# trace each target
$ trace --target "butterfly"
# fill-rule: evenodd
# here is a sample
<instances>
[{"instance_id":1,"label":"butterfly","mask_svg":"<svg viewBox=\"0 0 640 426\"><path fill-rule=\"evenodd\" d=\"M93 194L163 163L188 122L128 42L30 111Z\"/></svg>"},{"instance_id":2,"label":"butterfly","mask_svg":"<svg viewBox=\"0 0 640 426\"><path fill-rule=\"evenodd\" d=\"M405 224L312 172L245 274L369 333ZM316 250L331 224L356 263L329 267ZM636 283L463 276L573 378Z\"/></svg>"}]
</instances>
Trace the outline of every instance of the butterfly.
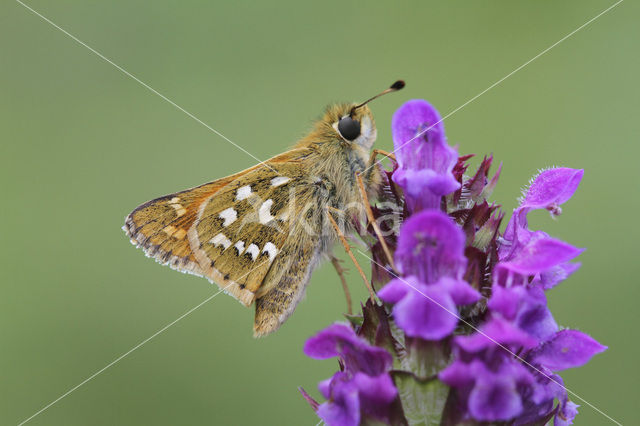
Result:
<instances>
[{"instance_id":1,"label":"butterfly","mask_svg":"<svg viewBox=\"0 0 640 426\"><path fill-rule=\"evenodd\" d=\"M314 123L311 131L291 149L243 171L190 189L160 197L140 205L127 216L123 228L132 243L143 250L147 256L176 270L207 278L247 307L255 303L254 336L264 336L278 329L293 312L303 295L312 273L322 260L328 258L339 235L327 216L333 212L344 213L341 226L346 234L356 232L356 222L362 220L362 195L359 191L356 176L361 175L368 197L375 197L381 182L380 168L374 167L376 151L370 152L377 135L374 119L367 103L384 94L401 89L405 83L399 80L386 90L362 103L340 103L329 106L321 118Z\"/></svg>"}]
</instances>

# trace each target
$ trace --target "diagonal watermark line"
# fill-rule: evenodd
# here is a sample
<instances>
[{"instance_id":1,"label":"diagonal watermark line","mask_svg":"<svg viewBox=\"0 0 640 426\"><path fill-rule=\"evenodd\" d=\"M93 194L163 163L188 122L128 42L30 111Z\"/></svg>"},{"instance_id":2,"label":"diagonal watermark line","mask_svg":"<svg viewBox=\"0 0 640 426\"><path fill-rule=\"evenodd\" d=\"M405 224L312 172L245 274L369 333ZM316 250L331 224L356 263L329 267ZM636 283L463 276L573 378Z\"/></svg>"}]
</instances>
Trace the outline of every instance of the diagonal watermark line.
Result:
<instances>
[{"instance_id":1,"label":"diagonal watermark line","mask_svg":"<svg viewBox=\"0 0 640 426\"><path fill-rule=\"evenodd\" d=\"M20 426L26 423L58 402L100 374L130 354L175 324L179 321L193 312L208 302L221 293L225 289L220 289L220 290L183 314L179 317L139 343L129 350L121 355L105 366L91 375L81 382L42 408L31 416L21 422L18 426Z\"/></svg>"},{"instance_id":2,"label":"diagonal watermark line","mask_svg":"<svg viewBox=\"0 0 640 426\"><path fill-rule=\"evenodd\" d=\"M387 158L406 145L423 135L428 131L433 128L477 99L495 87L554 48L602 16L610 11L625 0L620 0L610 6L592 18L557 41L527 61L522 64L506 75L492 84L488 87L447 114L438 121L420 132L409 140L403 143L388 154L382 156L383 158ZM374 165L371 165L361 173L363 173L370 169Z\"/></svg>"},{"instance_id":3,"label":"diagonal watermark line","mask_svg":"<svg viewBox=\"0 0 640 426\"><path fill-rule=\"evenodd\" d=\"M395 278L398 279L418 293L453 316L457 319L501 348L518 360L559 386L563 388L570 394L586 404L599 413L617 425L621 426L623 425L595 406L565 386L544 373L534 366L488 335L464 319L459 316L458 312L453 312L421 291L410 283L386 268L359 249L356 249L360 254L376 265L384 269Z\"/></svg>"},{"instance_id":4,"label":"diagonal watermark line","mask_svg":"<svg viewBox=\"0 0 640 426\"><path fill-rule=\"evenodd\" d=\"M225 290L223 288L186 312L179 317L133 347L129 350L118 357L102 368L97 371L75 386L54 400L26 419L19 423L19 426L23 425L31 420L73 392L103 372L133 352L184 318L211 300Z\"/></svg>"},{"instance_id":5,"label":"diagonal watermark line","mask_svg":"<svg viewBox=\"0 0 640 426\"><path fill-rule=\"evenodd\" d=\"M64 29L59 26L49 19L20 0L15 1L69 37L105 61L113 66L124 74L132 79L176 108L200 124L257 161L264 166L276 172L273 168L224 135L176 103L117 64Z\"/></svg>"},{"instance_id":6,"label":"diagonal watermark line","mask_svg":"<svg viewBox=\"0 0 640 426\"><path fill-rule=\"evenodd\" d=\"M193 119L253 158L263 165L273 170L271 167L186 110L106 57L41 14L21 1L15 0L21 5L77 42L119 70ZM205 304L223 291L225 287L191 309L108 364L19 424L23 425L55 404L133 352ZM401 145L398 149L419 137L427 131L468 105L487 92L579 31L624 1L620 0L597 15L505 76L446 115L439 121ZM575 393L542 372L481 331L441 305L400 277L392 274L419 293L493 342L533 369L565 389L571 394L616 424L621 424ZM356 250L371 261L378 264L361 251Z\"/></svg>"},{"instance_id":7,"label":"diagonal watermark line","mask_svg":"<svg viewBox=\"0 0 640 426\"><path fill-rule=\"evenodd\" d=\"M162 328L127 351L99 370L94 373L78 384L51 402L29 417L17 425L22 426L70 394L100 374L139 348L183 319L217 296L234 283L232 282L217 292L195 306ZM237 279L238 281L245 277L269 261L268 259L260 263Z\"/></svg>"}]
</instances>

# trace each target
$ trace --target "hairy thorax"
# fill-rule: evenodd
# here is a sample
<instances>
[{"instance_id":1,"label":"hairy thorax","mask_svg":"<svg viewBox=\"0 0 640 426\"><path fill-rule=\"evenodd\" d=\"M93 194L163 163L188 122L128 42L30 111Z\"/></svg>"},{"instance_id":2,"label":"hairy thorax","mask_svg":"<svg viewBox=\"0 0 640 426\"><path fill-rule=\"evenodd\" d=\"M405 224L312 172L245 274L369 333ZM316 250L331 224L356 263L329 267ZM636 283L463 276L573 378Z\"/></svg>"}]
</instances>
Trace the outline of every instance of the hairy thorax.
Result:
<instances>
[{"instance_id":1,"label":"hairy thorax","mask_svg":"<svg viewBox=\"0 0 640 426\"><path fill-rule=\"evenodd\" d=\"M318 250L320 254L328 254L338 238L337 232L328 217L330 213L342 232L346 235L354 234L365 225L366 216L363 198L360 192L356 178L356 173L362 176L367 195L371 200L376 197L380 183L380 173L377 167L369 167L368 162L370 154L368 150L358 146L343 144L339 142L329 142L325 144L318 144L313 147L315 152L308 157L309 179L309 183L313 190L313 219L319 238Z\"/></svg>"}]
</instances>

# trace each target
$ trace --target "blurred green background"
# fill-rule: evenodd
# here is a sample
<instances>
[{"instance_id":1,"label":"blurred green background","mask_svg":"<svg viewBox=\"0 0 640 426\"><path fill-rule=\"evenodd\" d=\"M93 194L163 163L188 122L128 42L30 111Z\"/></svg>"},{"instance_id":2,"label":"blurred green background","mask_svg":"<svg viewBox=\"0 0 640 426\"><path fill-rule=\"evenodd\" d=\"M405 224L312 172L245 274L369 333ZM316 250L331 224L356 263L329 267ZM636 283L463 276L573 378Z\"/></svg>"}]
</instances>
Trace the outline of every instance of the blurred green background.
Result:
<instances>
[{"instance_id":1,"label":"blurred green background","mask_svg":"<svg viewBox=\"0 0 640 426\"><path fill-rule=\"evenodd\" d=\"M0 119L2 196L0 330L0 424L19 423L217 291L208 281L163 268L132 247L120 229L127 212L146 200L225 176L256 163L249 157L16 2L0 5ZM361 101L402 77L408 88L371 105L379 126L378 148L391 150L390 117L399 104L411 98L428 98L444 116L612 4L608 1L390 2L224 2L58 1L30 0L29 5L262 160L291 146L330 101ZM636 328L638 295L638 172L640 91L638 5L626 1L444 121L449 139L464 153L493 153L505 166L494 198L510 212L523 185L538 168L557 164L586 169L582 185L557 222L541 212L532 215L532 224L587 250L581 257L583 268L549 295L558 323L583 330L611 348L583 368L563 373L568 388L626 425L637 421L638 345ZM329 264L315 272L306 297L288 323L275 335L256 341L252 336L253 313L225 295L218 296L30 421L34 425L240 424L313 425L318 421L296 389L300 384L317 397L316 383L334 372L336 360L315 361L302 356L303 343L312 333L341 318L345 303L336 275ZM611 424L604 417L583 403L577 424ZM349 283L359 301L366 295L352 266Z\"/></svg>"}]
</instances>

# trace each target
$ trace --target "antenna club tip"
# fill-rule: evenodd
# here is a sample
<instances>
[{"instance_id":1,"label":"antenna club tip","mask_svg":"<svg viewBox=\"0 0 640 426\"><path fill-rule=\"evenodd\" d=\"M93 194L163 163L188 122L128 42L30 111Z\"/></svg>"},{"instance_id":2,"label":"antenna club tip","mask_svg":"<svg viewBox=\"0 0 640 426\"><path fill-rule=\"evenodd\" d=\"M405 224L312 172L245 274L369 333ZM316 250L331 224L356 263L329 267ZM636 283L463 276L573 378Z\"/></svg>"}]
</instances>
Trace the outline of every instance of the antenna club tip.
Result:
<instances>
[{"instance_id":1,"label":"antenna club tip","mask_svg":"<svg viewBox=\"0 0 640 426\"><path fill-rule=\"evenodd\" d=\"M405 87L405 83L404 80L397 80L397 81L393 83L390 87L390 89L395 90L399 90Z\"/></svg>"}]
</instances>

